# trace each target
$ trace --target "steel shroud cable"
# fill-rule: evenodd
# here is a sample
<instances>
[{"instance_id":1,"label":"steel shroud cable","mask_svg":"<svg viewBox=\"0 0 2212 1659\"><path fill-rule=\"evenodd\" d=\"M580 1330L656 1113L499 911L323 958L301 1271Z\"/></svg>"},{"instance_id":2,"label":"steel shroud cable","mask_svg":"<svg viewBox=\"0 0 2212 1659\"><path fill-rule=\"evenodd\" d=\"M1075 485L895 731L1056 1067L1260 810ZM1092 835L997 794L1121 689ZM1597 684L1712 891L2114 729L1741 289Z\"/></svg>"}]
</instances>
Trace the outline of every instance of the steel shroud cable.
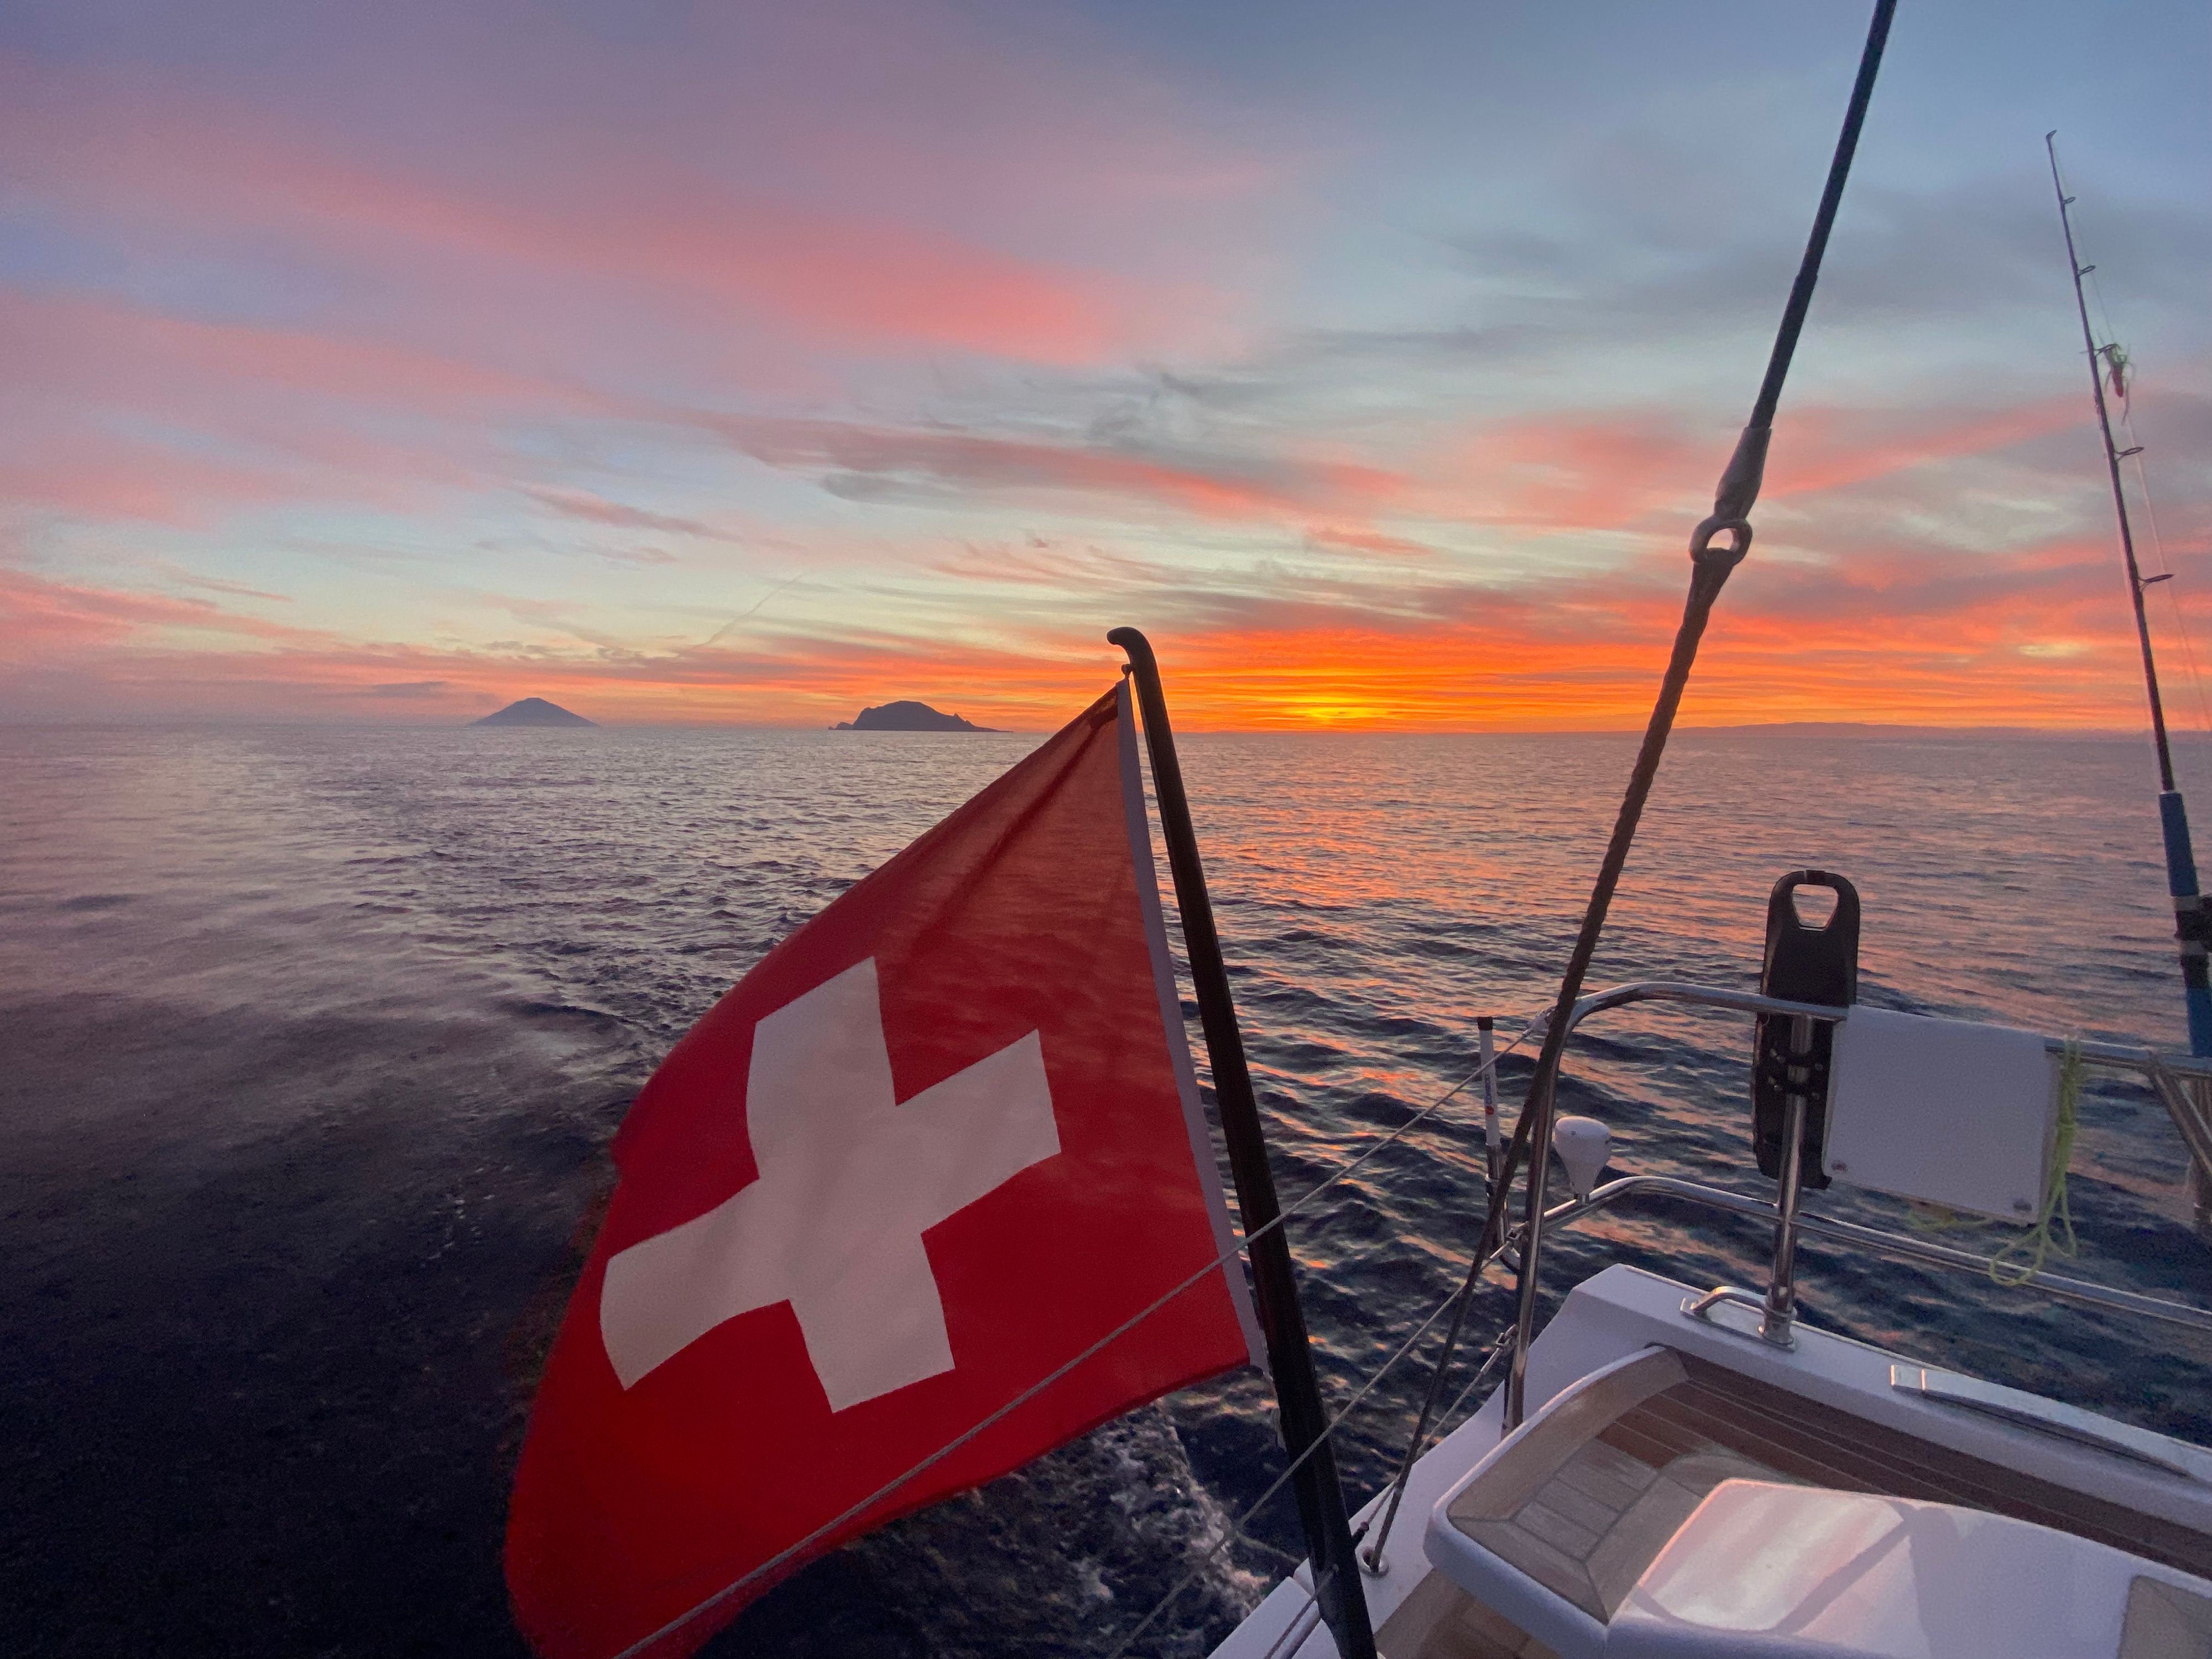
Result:
<instances>
[{"instance_id":1,"label":"steel shroud cable","mask_svg":"<svg viewBox=\"0 0 2212 1659\"><path fill-rule=\"evenodd\" d=\"M1462 1292L1468 1297L1499 1242L1510 1184L1540 1129L1547 1141L1559 1064L1571 1020L1656 775L1713 605L1731 572L1747 553L1753 533L1747 516L1757 499L1779 398L1807 316L1893 20L1895 0L1876 0L1852 91L1802 258L1791 288L1754 406L1717 491L1714 512L1697 526L1691 539L1692 579L1668 666L1545 1033L1544 1043L1490 1198L1481 1240ZM1546 1162L1540 1149L1533 1158L1525 1190L1521 1305L1515 1328L1505 1422L1517 1424L1525 1405L1525 1368L1534 1321ZM1412 1444L1419 1446L1455 1347L1463 1317L1449 1330ZM1397 1485L1401 1492L1417 1452L1404 1459ZM1387 1524L1373 1549L1377 1554L1387 1540ZM1714 545L1725 531L1728 545Z\"/></svg>"}]
</instances>

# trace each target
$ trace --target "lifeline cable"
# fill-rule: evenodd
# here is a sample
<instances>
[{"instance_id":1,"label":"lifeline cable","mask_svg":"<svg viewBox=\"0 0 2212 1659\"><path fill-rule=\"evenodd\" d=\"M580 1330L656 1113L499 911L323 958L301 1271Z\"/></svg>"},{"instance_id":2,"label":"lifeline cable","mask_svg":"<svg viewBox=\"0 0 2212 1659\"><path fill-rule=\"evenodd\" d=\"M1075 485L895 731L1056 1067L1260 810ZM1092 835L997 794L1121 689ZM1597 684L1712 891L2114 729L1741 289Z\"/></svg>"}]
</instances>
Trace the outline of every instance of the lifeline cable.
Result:
<instances>
[{"instance_id":1,"label":"lifeline cable","mask_svg":"<svg viewBox=\"0 0 2212 1659\"><path fill-rule=\"evenodd\" d=\"M1508 1192L1521 1161L1536 1144L1526 1187L1521 1298L1504 1420L1509 1430L1521 1422L1525 1405L1525 1366L1534 1321L1546 1166L1541 1141L1548 1139L1558 1071L1570 1022L1653 782L1708 618L1727 578L1748 551L1753 532L1747 516L1757 499L1778 400L1802 329L1873 90L1895 9L1895 0L1877 0L1847 110L1799 270L1792 285L1753 409L1718 486L1713 514L1698 526L1691 539L1692 580L1670 658L1546 1032L1543 1046L1490 1201L1483 1231L1462 1294L1468 1296L1499 1241ZM1437 1379L1449 1365L1462 1321L1455 1320L1437 1362ZM1441 1383L1437 1381L1425 1405L1415 1441L1425 1431ZM1402 1466L1398 1487L1410 1476L1410 1458ZM1372 1548L1377 1555L1387 1538L1387 1528ZM1713 543L1725 531L1729 540L1723 548Z\"/></svg>"},{"instance_id":2,"label":"lifeline cable","mask_svg":"<svg viewBox=\"0 0 2212 1659\"><path fill-rule=\"evenodd\" d=\"M1194 1583L1217 1554L1241 1536L1249 1540L1243 1526L1290 1481L1295 1473L1348 1419L1384 1377L1411 1351L1447 1310L1462 1298L1456 1290L1431 1312L1330 1419L1324 1431L1261 1495L1230 1522L1223 1537L1209 1547L1105 1658L1121 1659L1129 1648L1186 1589ZM1510 1339L1510 1334L1502 1337L1477 1376L1455 1403L1455 1409L1489 1374Z\"/></svg>"},{"instance_id":3,"label":"lifeline cable","mask_svg":"<svg viewBox=\"0 0 2212 1659\"><path fill-rule=\"evenodd\" d=\"M2078 1256L2080 1248L2070 1212L2069 1173L2078 1129L2078 1108L2084 1081L2084 1064L2079 1038L2069 1038L2063 1051L2057 1081L2055 1119L2047 1172L2034 1224L1995 1250L1985 1264L1990 1281L2008 1290L2026 1287L2039 1279L2051 1253L2070 1259ZM1910 1200L1905 1224L1913 1231L1927 1235L1981 1231L1991 1225L1994 1218L1963 1216L1949 1206ZM2156 1074L2153 1074L2154 1093L2158 1092Z\"/></svg>"},{"instance_id":4,"label":"lifeline cable","mask_svg":"<svg viewBox=\"0 0 2212 1659\"><path fill-rule=\"evenodd\" d=\"M1421 1124L1498 1063L1537 1029L1534 1023L1406 1122L1326 1176L1266 1224L1068 1360L946 1443L828 1522L652 1632L620 1650L612 1659L634 1659L744 1589L791 1565L813 1547L869 1511L1060 1380L1243 1254L1255 1240L1280 1228L1321 1195ZM1294 1470L1329 1438L1327 1431L1291 1466Z\"/></svg>"},{"instance_id":5,"label":"lifeline cable","mask_svg":"<svg viewBox=\"0 0 2212 1659\"><path fill-rule=\"evenodd\" d=\"M1304 1462L1319 1447L1318 1440L1242 1512L1229 1522L1224 1537L1207 1547L1199 1559L1104 1659L1122 1659L1129 1647L1200 1575L1229 1543L1240 1537L1254 1542L1243 1527L1291 1479L1297 1464ZM1328 1425L1327 1435L1333 1435L1387 1371L1395 1366L1458 1296L1438 1305L1400 1348L1392 1354ZM1486 1382L1510 1349L1511 1336L1510 1327L1497 1340L1478 1371L1444 1415L1448 1417ZM1285 1643L1279 1638L1279 1646L1269 1650L1270 1654L1295 1651L1298 1643Z\"/></svg>"},{"instance_id":6,"label":"lifeline cable","mask_svg":"<svg viewBox=\"0 0 2212 1659\"><path fill-rule=\"evenodd\" d=\"M1292 1479L1299 1468L1322 1449L1390 1370L1410 1352L1457 1297L1455 1291L1440 1303L1342 1407L1330 1418L1322 1434L1291 1461L1287 1467L1252 1503L1229 1522L1222 1537L1208 1547L1109 1654L1106 1659L1121 1659L1129 1648L1209 1566L1214 1558L1231 1543L1247 1536L1243 1526Z\"/></svg>"}]
</instances>

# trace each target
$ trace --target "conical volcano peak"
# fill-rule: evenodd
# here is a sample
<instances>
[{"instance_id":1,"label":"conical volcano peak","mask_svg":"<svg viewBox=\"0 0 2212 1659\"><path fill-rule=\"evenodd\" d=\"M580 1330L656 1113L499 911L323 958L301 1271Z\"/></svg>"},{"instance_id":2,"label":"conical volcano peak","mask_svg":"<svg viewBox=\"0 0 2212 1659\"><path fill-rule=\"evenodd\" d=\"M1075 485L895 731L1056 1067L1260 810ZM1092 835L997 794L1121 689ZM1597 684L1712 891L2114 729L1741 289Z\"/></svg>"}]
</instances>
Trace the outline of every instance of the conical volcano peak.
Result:
<instances>
[{"instance_id":1,"label":"conical volcano peak","mask_svg":"<svg viewBox=\"0 0 2212 1659\"><path fill-rule=\"evenodd\" d=\"M495 712L470 723L474 726L511 726L580 727L595 726L597 723L538 696L522 698Z\"/></svg>"}]
</instances>

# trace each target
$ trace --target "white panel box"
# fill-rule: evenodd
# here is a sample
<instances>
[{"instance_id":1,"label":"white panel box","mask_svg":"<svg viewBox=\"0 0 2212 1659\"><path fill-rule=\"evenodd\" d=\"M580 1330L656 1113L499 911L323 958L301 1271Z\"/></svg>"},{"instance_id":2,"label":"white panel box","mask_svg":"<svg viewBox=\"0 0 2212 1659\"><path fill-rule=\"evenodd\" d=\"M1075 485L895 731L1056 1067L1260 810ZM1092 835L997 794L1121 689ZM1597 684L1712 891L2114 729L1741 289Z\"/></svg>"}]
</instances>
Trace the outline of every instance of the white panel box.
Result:
<instances>
[{"instance_id":1,"label":"white panel box","mask_svg":"<svg viewBox=\"0 0 2212 1659\"><path fill-rule=\"evenodd\" d=\"M2035 1032L1856 1006L1836 1030L1825 1154L1825 1173L1845 1183L2021 1224L2035 1222L2047 1184L2057 1115L2057 1060Z\"/></svg>"}]
</instances>

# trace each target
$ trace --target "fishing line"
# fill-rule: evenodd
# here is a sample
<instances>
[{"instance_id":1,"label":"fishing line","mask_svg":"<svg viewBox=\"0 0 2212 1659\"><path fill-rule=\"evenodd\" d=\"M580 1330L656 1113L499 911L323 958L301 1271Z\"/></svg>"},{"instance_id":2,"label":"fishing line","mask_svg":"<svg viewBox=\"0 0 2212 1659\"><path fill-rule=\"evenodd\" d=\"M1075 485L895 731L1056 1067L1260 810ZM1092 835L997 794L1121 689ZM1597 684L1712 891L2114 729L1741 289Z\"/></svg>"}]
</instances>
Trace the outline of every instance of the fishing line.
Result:
<instances>
[{"instance_id":1,"label":"fishing line","mask_svg":"<svg viewBox=\"0 0 2212 1659\"><path fill-rule=\"evenodd\" d=\"M2122 453L2113 434L2106 385L2110 372L2125 416L2124 355L2115 343L2098 344L2092 322L2088 299L2094 264L2081 261L2069 210L2075 199L2066 192L2052 130L2045 139L2092 386L2093 400L2107 465L2110 486L2140 651L2161 795L2179 798L2161 688L2157 676L2142 575L2133 534L2121 465ZM2184 915L2184 901L2197 897L2184 858L2187 848L2186 831L2178 816L2166 819L2170 883L2173 885L2185 984L2191 1000L2192 1026L2201 1035L2212 1014L2203 1006L2205 987L2200 942L2194 932L2202 915L2192 907Z\"/></svg>"},{"instance_id":2,"label":"fishing line","mask_svg":"<svg viewBox=\"0 0 2212 1659\"><path fill-rule=\"evenodd\" d=\"M2131 460L2160 576L2174 574L2164 546L2142 455L2143 449L2132 422L2132 393L2136 377L2132 360L2122 356L2127 370L2116 382L2122 424L2130 447L2125 458ZM2166 599L2198 706L2201 731L2212 732L2212 697L2209 699L2183 609L2173 585L2166 584ZM2107 342L2117 341L2118 334L2093 264L2084 275Z\"/></svg>"},{"instance_id":3,"label":"fishing line","mask_svg":"<svg viewBox=\"0 0 2212 1659\"><path fill-rule=\"evenodd\" d=\"M2212 732L2212 697L2209 699L2183 607L2179 604L2176 583L2163 583L2174 632L2182 647L2184 660L2196 696L2200 718L2200 731ZM2164 574L2173 575L2170 560L2163 546L2155 509L2141 454L2132 457L2146 520L2150 530L2154 552ZM2131 447L2136 443L2131 421L2123 416Z\"/></svg>"},{"instance_id":4,"label":"fishing line","mask_svg":"<svg viewBox=\"0 0 2212 1659\"><path fill-rule=\"evenodd\" d=\"M2200 730L2212 733L2212 698L2209 700L2175 582L2164 583L2166 600L2199 707ZM2137 484L2157 562L2162 574L2172 575L2172 563L2165 550L2140 444L2133 428L2130 400L2122 400L2122 422L2130 447Z\"/></svg>"}]
</instances>

